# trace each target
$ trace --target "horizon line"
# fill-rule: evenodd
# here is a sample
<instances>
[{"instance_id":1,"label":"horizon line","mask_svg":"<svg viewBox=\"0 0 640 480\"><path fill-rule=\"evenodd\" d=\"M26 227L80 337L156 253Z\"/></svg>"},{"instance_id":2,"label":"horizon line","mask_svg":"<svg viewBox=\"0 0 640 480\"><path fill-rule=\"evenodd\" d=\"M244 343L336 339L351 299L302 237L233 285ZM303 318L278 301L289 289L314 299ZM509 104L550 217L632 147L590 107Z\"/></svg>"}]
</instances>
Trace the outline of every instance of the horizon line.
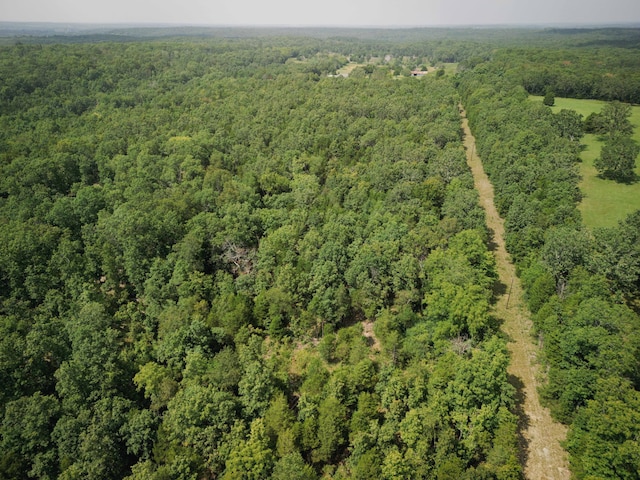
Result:
<instances>
[{"instance_id":1,"label":"horizon line","mask_svg":"<svg viewBox=\"0 0 640 480\"><path fill-rule=\"evenodd\" d=\"M98 27L107 28L120 27L169 28L253 28L257 29L266 28L293 28L346 29L409 29L432 28L545 28L553 27L578 28L640 28L640 21L614 22L551 22L529 23L525 22L449 24L303 24L240 24L220 24L185 22L157 22L135 21L98 22L90 21L52 21L30 20L0 20L0 25L42 25L55 26Z\"/></svg>"}]
</instances>

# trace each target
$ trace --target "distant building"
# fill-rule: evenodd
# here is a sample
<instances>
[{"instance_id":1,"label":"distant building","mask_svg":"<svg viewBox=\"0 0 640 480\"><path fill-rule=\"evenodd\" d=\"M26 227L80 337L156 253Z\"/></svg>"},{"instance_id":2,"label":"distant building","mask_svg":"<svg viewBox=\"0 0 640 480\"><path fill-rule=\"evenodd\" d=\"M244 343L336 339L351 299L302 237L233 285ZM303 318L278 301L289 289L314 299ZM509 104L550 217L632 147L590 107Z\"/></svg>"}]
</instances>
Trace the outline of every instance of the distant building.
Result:
<instances>
[{"instance_id":1,"label":"distant building","mask_svg":"<svg viewBox=\"0 0 640 480\"><path fill-rule=\"evenodd\" d=\"M428 72L427 71L417 70L412 70L411 72L411 76L416 77L420 77L428 74Z\"/></svg>"}]
</instances>

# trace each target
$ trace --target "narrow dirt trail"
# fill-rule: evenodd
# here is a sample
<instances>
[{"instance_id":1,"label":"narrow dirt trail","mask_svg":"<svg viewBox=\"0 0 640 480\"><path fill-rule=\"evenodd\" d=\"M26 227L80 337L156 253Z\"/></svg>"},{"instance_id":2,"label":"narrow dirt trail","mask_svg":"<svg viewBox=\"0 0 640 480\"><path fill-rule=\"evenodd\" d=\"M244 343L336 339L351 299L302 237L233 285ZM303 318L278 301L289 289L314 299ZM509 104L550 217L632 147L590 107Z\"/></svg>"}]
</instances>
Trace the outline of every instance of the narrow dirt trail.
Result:
<instances>
[{"instance_id":1,"label":"narrow dirt trail","mask_svg":"<svg viewBox=\"0 0 640 480\"><path fill-rule=\"evenodd\" d=\"M566 438L566 427L552 420L549 410L540 405L538 394L538 365L536 361L537 347L533 343L531 337L532 326L529 312L523 302L523 293L521 283L515 272L515 268L506 252L504 240L504 220L500 217L494 204L494 191L475 149L475 140L470 131L465 111L460 106L464 136L464 146L466 150L468 164L473 174L475 187L479 194L480 203L486 213L486 219L488 227L492 233L492 249L495 255L499 277L503 292L497 294L497 302L494 308L495 314L503 323L502 328L509 338L508 348L511 355L511 362L508 371L511 383L518 389L520 425L520 447L525 477L532 480L563 480L571 477L568 467L567 454L559 443Z\"/></svg>"}]
</instances>

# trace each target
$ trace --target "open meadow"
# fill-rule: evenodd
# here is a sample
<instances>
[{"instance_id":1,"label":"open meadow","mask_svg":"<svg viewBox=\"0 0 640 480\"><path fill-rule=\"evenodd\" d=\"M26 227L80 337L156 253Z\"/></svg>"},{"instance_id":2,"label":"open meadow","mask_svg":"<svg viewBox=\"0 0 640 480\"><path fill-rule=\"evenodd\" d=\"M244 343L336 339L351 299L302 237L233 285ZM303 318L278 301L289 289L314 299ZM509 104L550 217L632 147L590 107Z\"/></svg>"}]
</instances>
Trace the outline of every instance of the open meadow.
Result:
<instances>
[{"instance_id":1,"label":"open meadow","mask_svg":"<svg viewBox=\"0 0 640 480\"><path fill-rule=\"evenodd\" d=\"M629 214L640 209L640 182L626 184L600 178L592 163L599 157L603 142L595 134L586 134L581 141L583 148L581 155L580 173L582 178L579 186L584 196L579 208L586 226L592 228L614 226ZM585 118L591 113L600 111L606 102L597 100L584 99L556 98L552 110L556 113L563 109L574 110ZM640 106L633 106L630 120L634 128L634 139L640 143ZM636 174L640 176L640 168L636 160ZM542 97L532 96L535 101L542 101Z\"/></svg>"}]
</instances>

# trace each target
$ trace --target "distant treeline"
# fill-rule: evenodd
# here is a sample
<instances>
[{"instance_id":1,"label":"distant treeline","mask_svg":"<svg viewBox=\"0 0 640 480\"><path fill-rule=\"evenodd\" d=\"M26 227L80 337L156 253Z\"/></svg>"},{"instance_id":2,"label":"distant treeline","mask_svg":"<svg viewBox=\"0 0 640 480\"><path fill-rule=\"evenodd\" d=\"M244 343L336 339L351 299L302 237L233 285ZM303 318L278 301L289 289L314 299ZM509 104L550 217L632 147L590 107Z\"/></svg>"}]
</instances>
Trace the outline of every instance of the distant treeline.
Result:
<instances>
[{"instance_id":1,"label":"distant treeline","mask_svg":"<svg viewBox=\"0 0 640 480\"><path fill-rule=\"evenodd\" d=\"M635 48L615 48L611 47L562 49L536 48L524 49L508 49L500 51L492 58L498 63L531 94L544 95L548 90L561 97L599 99L608 101L615 100L630 103L640 103L640 56L637 43Z\"/></svg>"},{"instance_id":2,"label":"distant treeline","mask_svg":"<svg viewBox=\"0 0 640 480\"><path fill-rule=\"evenodd\" d=\"M280 47L316 53L320 51L338 53L360 62L367 58L391 56L400 57L407 55L429 59L432 63L443 62L463 63L463 68L472 67L480 62L490 60L497 62L532 94L543 95L551 89L557 96L614 100L640 104L640 63L637 52L640 47L640 28L415 28L393 29L368 28L196 27L139 26L36 24L5 23L0 23L0 44L118 43L143 40L160 42L170 39L178 41L192 41L225 40L230 42L249 41L256 48L261 48L261 41L267 41L270 47Z\"/></svg>"}]
</instances>

